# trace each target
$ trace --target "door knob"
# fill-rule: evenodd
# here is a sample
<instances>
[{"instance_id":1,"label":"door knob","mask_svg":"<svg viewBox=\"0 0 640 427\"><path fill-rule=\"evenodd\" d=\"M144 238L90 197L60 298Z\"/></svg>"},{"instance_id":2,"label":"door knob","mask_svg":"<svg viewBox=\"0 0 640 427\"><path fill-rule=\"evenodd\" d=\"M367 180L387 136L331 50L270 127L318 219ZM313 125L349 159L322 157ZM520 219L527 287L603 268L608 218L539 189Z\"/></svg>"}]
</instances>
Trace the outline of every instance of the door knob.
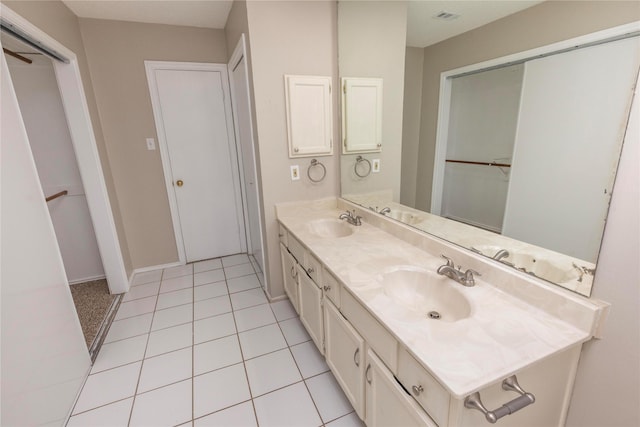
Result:
<instances>
[{"instance_id":1,"label":"door knob","mask_svg":"<svg viewBox=\"0 0 640 427\"><path fill-rule=\"evenodd\" d=\"M178 180L177 179L176 184L178 187L182 187L184 183L183 182L182 180Z\"/></svg>"}]
</instances>

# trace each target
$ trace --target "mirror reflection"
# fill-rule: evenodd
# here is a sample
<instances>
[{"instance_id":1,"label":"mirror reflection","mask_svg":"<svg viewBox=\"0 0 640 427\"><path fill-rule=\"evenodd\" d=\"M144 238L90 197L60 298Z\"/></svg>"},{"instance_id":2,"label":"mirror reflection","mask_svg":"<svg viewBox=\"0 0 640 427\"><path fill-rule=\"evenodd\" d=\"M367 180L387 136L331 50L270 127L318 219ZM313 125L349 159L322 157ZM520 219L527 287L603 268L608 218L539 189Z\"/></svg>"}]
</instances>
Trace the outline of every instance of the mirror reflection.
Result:
<instances>
[{"instance_id":1,"label":"mirror reflection","mask_svg":"<svg viewBox=\"0 0 640 427\"><path fill-rule=\"evenodd\" d=\"M588 296L590 291L634 86L640 61L637 29L616 30L585 37L594 31L629 23L629 16L608 17L609 22L598 22L598 16L570 31L549 28L546 34L531 32L556 12L557 5L538 2L366 2L339 2L339 65L341 77L374 78L383 80L381 150L342 154L342 197L402 222L472 250L504 264ZM442 7L449 7L457 30L438 20ZM478 26L478 3L496 11ZM567 37L583 36L581 48L561 44ZM571 11L575 17L591 13L577 1ZM448 39L464 30L464 18L475 23L477 29ZM363 168L363 159L377 167ZM343 129L350 124L343 117Z\"/></svg>"}]
</instances>

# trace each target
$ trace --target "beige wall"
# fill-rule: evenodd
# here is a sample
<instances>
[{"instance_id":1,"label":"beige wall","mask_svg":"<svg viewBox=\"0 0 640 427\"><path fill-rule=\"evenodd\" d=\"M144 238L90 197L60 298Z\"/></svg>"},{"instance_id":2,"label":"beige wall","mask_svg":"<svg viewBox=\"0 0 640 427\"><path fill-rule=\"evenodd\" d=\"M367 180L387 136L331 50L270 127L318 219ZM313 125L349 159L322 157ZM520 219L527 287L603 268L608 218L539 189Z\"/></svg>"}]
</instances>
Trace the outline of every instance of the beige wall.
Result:
<instances>
[{"instance_id":1,"label":"beige wall","mask_svg":"<svg viewBox=\"0 0 640 427\"><path fill-rule=\"evenodd\" d=\"M355 173L354 168L356 155L342 155L341 166L341 194L358 194L374 191L391 190L395 202L400 200L400 174L402 143L402 130L404 74L407 16L407 2L381 1L364 2L348 1L338 3L339 50L341 54L339 60L340 77L375 77L383 80L382 152L362 155L368 159L381 159L380 173L372 173L365 178L359 178Z\"/></svg>"},{"instance_id":2,"label":"beige wall","mask_svg":"<svg viewBox=\"0 0 640 427\"><path fill-rule=\"evenodd\" d=\"M416 203L417 208L430 211L433 166L434 161L440 74L445 71L545 45L640 19L640 2L632 1L548 1L541 4L429 47L425 48L422 112L420 139L419 164Z\"/></svg>"},{"instance_id":3,"label":"beige wall","mask_svg":"<svg viewBox=\"0 0 640 427\"><path fill-rule=\"evenodd\" d=\"M227 63L226 39L222 30L90 19L80 19L80 27L85 46L116 190L120 203L120 208L133 268L153 266L178 261L178 256L159 150L147 151L145 138L157 138L144 64L144 60Z\"/></svg>"},{"instance_id":4,"label":"beige wall","mask_svg":"<svg viewBox=\"0 0 640 427\"><path fill-rule=\"evenodd\" d=\"M280 262L278 230L274 204L282 202L314 199L337 195L339 190L339 163L337 153L329 157L317 157L327 168L327 176L320 184L312 184L306 177L306 170L311 158L288 159L284 88L284 74L334 76L334 88L337 80L336 2L315 1L303 2L271 2L251 1L246 4L252 52L252 66L256 113L257 136L259 141L259 171L262 182L263 207L265 226L263 231L266 236L265 260L268 285L267 290L271 297L284 295ZM302 178L298 181L291 181L289 174L289 165L300 165ZM334 141L338 137L337 116L337 97L334 89Z\"/></svg>"},{"instance_id":5,"label":"beige wall","mask_svg":"<svg viewBox=\"0 0 640 427\"><path fill-rule=\"evenodd\" d=\"M132 272L132 265L123 222L120 213L119 201L115 188L108 155L99 116L93 87L84 46L80 31L78 19L60 0L44 1L10 1L2 0L2 3L23 17L76 54L95 136L115 223L125 268L128 275Z\"/></svg>"},{"instance_id":6,"label":"beige wall","mask_svg":"<svg viewBox=\"0 0 640 427\"><path fill-rule=\"evenodd\" d=\"M411 207L415 206L420 134L421 103L423 66L424 58L424 49L412 47L406 47L405 66L403 108L402 137L401 184L400 203Z\"/></svg>"}]
</instances>

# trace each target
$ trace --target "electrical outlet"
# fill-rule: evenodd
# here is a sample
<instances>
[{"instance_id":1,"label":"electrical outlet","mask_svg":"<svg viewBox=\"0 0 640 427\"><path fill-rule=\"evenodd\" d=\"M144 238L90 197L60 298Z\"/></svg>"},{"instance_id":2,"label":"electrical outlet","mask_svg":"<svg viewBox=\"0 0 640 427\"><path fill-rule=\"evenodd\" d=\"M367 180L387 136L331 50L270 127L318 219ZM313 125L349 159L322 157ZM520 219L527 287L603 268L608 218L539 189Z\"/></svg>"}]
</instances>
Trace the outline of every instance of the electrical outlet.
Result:
<instances>
[{"instance_id":1,"label":"electrical outlet","mask_svg":"<svg viewBox=\"0 0 640 427\"><path fill-rule=\"evenodd\" d=\"M156 149L155 140L152 138L147 138L146 141L147 149L150 150L154 150Z\"/></svg>"},{"instance_id":2,"label":"electrical outlet","mask_svg":"<svg viewBox=\"0 0 640 427\"><path fill-rule=\"evenodd\" d=\"M297 165L292 165L290 166L291 180L293 181L298 180L300 179L299 166Z\"/></svg>"},{"instance_id":3,"label":"electrical outlet","mask_svg":"<svg viewBox=\"0 0 640 427\"><path fill-rule=\"evenodd\" d=\"M373 173L377 173L380 172L380 159L373 159L372 162L372 171Z\"/></svg>"}]
</instances>

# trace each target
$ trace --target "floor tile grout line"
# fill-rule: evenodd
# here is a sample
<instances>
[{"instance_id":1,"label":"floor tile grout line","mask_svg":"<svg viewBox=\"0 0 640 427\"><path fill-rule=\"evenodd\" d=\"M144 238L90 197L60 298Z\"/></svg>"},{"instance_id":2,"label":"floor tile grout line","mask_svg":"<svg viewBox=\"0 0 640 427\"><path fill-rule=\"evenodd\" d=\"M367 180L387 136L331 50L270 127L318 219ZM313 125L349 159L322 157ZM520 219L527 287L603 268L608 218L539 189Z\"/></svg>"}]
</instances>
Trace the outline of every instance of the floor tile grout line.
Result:
<instances>
[{"instance_id":1,"label":"floor tile grout line","mask_svg":"<svg viewBox=\"0 0 640 427\"><path fill-rule=\"evenodd\" d=\"M147 336L147 341L146 343L142 361L140 365L140 369L138 373L138 377L135 388L127 425L130 425L134 410L137 396L138 396L138 391L140 384L141 377L142 371L144 367L144 360L146 359L146 355L150 338L152 332L150 331ZM158 294L156 297L156 301L153 312L152 316L150 329L152 328L154 317L155 319L155 309L157 306L161 285L158 290ZM164 268L161 275L161 282L164 275Z\"/></svg>"},{"instance_id":2,"label":"floor tile grout line","mask_svg":"<svg viewBox=\"0 0 640 427\"><path fill-rule=\"evenodd\" d=\"M195 302L195 266L192 267L193 274L192 279L192 301L191 338L191 363L192 367L191 372L191 423L192 427L193 427L193 422L195 415L195 350Z\"/></svg>"}]
</instances>

